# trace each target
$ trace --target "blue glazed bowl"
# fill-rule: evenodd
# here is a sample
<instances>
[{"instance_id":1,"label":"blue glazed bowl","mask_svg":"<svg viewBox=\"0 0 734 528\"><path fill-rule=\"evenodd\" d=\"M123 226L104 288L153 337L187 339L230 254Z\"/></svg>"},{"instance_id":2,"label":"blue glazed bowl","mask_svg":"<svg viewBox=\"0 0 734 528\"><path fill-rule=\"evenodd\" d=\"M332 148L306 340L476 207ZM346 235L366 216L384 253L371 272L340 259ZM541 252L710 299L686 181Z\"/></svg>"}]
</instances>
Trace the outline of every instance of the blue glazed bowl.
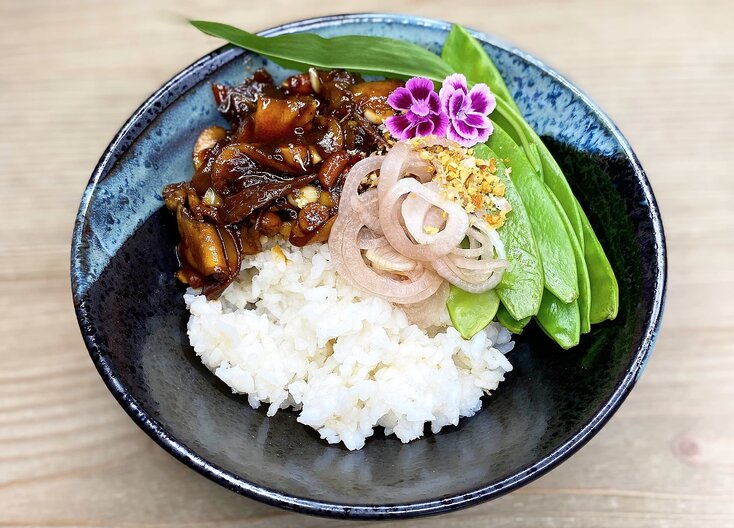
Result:
<instances>
[{"instance_id":1,"label":"blue glazed bowl","mask_svg":"<svg viewBox=\"0 0 734 528\"><path fill-rule=\"evenodd\" d=\"M620 310L617 320L595 326L578 347L564 353L533 327L525 330L510 357L515 369L475 417L406 445L377 433L361 451L353 452L321 442L315 433L296 422L296 413L282 412L272 418L251 408L201 365L188 344L183 289L174 279L176 231L173 219L162 207L161 187L192 177L191 148L201 128L220 121L208 87L211 81L238 83L252 69L265 65L280 78L286 73L260 57L226 46L200 59L164 85L133 114L104 153L84 193L73 235L71 266L73 296L80 327L91 356L108 388L138 425L173 456L219 484L254 499L296 511L336 517L373 518L407 517L450 511L496 497L529 482L569 457L603 426L630 391L648 359L660 321L665 293L666 263L663 229L652 190L633 152L612 122L573 85L536 59L486 35L476 34L497 64L528 121L545 140L568 177L608 253L620 283ZM396 15L368 14L326 17L298 22L264 31L265 36L308 30L326 36L346 34L382 35L409 40L438 52L450 26L446 22Z\"/></svg>"}]
</instances>

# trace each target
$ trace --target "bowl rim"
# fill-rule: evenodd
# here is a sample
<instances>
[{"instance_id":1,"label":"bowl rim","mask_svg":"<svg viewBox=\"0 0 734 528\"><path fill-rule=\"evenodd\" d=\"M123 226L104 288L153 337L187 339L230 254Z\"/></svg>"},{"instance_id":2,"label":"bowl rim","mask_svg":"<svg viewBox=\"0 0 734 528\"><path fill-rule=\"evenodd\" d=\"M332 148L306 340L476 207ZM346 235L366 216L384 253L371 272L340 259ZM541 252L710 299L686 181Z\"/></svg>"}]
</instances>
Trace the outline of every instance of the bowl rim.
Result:
<instances>
[{"instance_id":1,"label":"bowl rim","mask_svg":"<svg viewBox=\"0 0 734 528\"><path fill-rule=\"evenodd\" d=\"M71 277L74 305L80 329L91 358L110 392L138 426L170 454L202 475L230 490L267 504L302 513L345 519L380 519L413 517L449 512L501 496L536 479L566 460L589 441L611 417L628 395L645 368L658 334L665 302L667 277L667 260L664 230L658 206L646 175L630 145L610 118L584 93L553 69L529 54L502 40L482 32L469 29L470 33L480 40L517 56L540 69L578 97L609 129L631 163L637 180L646 200L653 226L656 251L653 304L644 326L642 338L628 367L609 398L567 441L537 461L500 481L471 491L424 501L381 505L367 504L344 504L296 496L257 484L209 462L167 432L161 424L147 414L139 402L131 396L107 360L103 346L98 343L91 324L90 307L86 304L80 283L84 273L84 259L83 228L95 187L129 146L147 127L151 119L163 113L170 104L188 92L191 87L184 82L189 76L218 68L243 54L244 50L225 45L204 56L182 70L159 88L131 115L104 151L90 178L83 194L73 231L71 257ZM451 22L412 15L367 12L314 17L280 25L258 32L263 37L343 24L343 22L396 23L446 30L450 29Z\"/></svg>"}]
</instances>

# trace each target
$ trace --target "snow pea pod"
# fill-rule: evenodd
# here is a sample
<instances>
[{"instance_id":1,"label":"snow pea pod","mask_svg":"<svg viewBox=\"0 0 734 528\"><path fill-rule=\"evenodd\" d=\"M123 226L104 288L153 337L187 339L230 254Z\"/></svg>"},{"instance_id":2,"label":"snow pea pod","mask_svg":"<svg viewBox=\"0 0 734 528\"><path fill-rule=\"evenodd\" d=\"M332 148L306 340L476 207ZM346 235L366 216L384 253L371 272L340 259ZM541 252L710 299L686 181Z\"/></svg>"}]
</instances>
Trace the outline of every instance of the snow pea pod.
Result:
<instances>
[{"instance_id":1,"label":"snow pea pod","mask_svg":"<svg viewBox=\"0 0 734 528\"><path fill-rule=\"evenodd\" d=\"M615 275L602 247L592 228L588 219L582 208L578 205L585 242L584 255L589 272L591 301L590 306L590 323L595 324L609 319L613 319L617 316L619 301L619 289Z\"/></svg>"},{"instance_id":2,"label":"snow pea pod","mask_svg":"<svg viewBox=\"0 0 734 528\"><path fill-rule=\"evenodd\" d=\"M441 58L457 71L463 73L470 84L484 83L491 87L492 92L497 96L503 99L519 114L521 113L510 93L501 75L481 44L462 26L453 24L442 49Z\"/></svg>"},{"instance_id":3,"label":"snow pea pod","mask_svg":"<svg viewBox=\"0 0 734 528\"><path fill-rule=\"evenodd\" d=\"M497 105L495 110L491 116L492 121L505 130L515 143L522 149L538 177L542 178L542 162L539 153L540 146L542 143L538 137L528 133L529 127L520 113L515 111L508 102L501 98L496 97Z\"/></svg>"},{"instance_id":4,"label":"snow pea pod","mask_svg":"<svg viewBox=\"0 0 734 528\"><path fill-rule=\"evenodd\" d=\"M569 303L579 297L578 278L572 245L561 217L543 183L537 176L523 152L500 126L496 126L487 144L501 159L508 161L507 165L511 170L510 178L515 186L528 214L535 239L538 247L545 279L545 287L565 303Z\"/></svg>"},{"instance_id":5,"label":"snow pea pod","mask_svg":"<svg viewBox=\"0 0 734 528\"><path fill-rule=\"evenodd\" d=\"M500 124L524 151L534 170L540 174L542 167L537 148L524 130L522 114L517 106L497 68L480 43L461 26L453 25L442 49L441 58L456 71L464 74L467 79L469 85L480 83L488 85L496 98L497 104L496 108L492 115L492 119Z\"/></svg>"},{"instance_id":6,"label":"snow pea pod","mask_svg":"<svg viewBox=\"0 0 734 528\"><path fill-rule=\"evenodd\" d=\"M536 320L543 331L563 348L569 349L579 344L580 338L580 317L577 302L565 303L561 301L549 291L545 290L539 311L536 317Z\"/></svg>"},{"instance_id":7,"label":"snow pea pod","mask_svg":"<svg viewBox=\"0 0 734 528\"><path fill-rule=\"evenodd\" d=\"M505 249L510 266L504 272L502 282L496 289L500 298L514 318L521 319L536 314L539 308L544 286L544 278L540 256L528 214L513 181L505 175L505 166L496 154L487 145L479 144L474 147L474 156L483 159L496 158L497 173L505 185L505 195L512 207L503 226L497 230Z\"/></svg>"},{"instance_id":8,"label":"snow pea pod","mask_svg":"<svg viewBox=\"0 0 734 528\"><path fill-rule=\"evenodd\" d=\"M590 332L590 285L589 272L585 260L584 251L575 236L572 226L559 201L551 192L550 194L558 211L564 222L569 239L572 245L579 283L579 294L577 301L580 319L580 330L582 334Z\"/></svg>"},{"instance_id":9,"label":"snow pea pod","mask_svg":"<svg viewBox=\"0 0 734 528\"><path fill-rule=\"evenodd\" d=\"M470 339L477 333L485 328L494 318L500 302L499 296L493 289L482 293L469 293L451 284L447 305L448 312L454 327L464 339Z\"/></svg>"},{"instance_id":10,"label":"snow pea pod","mask_svg":"<svg viewBox=\"0 0 734 528\"><path fill-rule=\"evenodd\" d=\"M498 100L496 111L492 115L492 119L506 130L515 143L522 147L528 157L533 163L533 167L559 201L572 226L577 239L583 248L583 236L581 228L581 223L574 195L564 174L552 155L533 129L523 118L504 101Z\"/></svg>"},{"instance_id":11,"label":"snow pea pod","mask_svg":"<svg viewBox=\"0 0 734 528\"><path fill-rule=\"evenodd\" d=\"M530 321L531 317L527 317L520 320L514 319L502 302L498 308L496 315L498 322L514 334L520 334L524 328Z\"/></svg>"},{"instance_id":12,"label":"snow pea pod","mask_svg":"<svg viewBox=\"0 0 734 528\"><path fill-rule=\"evenodd\" d=\"M582 247L584 245L579 214L575 205L575 198L562 171L555 160L531 126L525 121L519 108L510 93L501 75L493 62L480 43L462 27L454 25L446 39L441 56L455 70L464 73L470 84L483 83L487 84L495 95L497 100L497 105L491 119L503 128L518 146L522 148L535 171L545 182L561 204Z\"/></svg>"},{"instance_id":13,"label":"snow pea pod","mask_svg":"<svg viewBox=\"0 0 734 528\"><path fill-rule=\"evenodd\" d=\"M539 148L539 153L543 170L543 180L558 200L570 222L574 233L582 248L584 247L584 239L579 210L576 199L563 172L551 154L541 141ZM533 134L537 136L530 128Z\"/></svg>"}]
</instances>

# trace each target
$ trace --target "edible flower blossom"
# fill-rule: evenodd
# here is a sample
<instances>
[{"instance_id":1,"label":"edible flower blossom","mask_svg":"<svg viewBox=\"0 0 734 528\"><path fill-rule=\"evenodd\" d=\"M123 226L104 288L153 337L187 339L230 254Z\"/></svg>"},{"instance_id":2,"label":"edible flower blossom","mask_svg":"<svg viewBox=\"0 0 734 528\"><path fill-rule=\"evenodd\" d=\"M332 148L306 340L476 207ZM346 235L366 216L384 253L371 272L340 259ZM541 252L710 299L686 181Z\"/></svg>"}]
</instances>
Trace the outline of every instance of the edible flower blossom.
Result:
<instances>
[{"instance_id":1,"label":"edible flower blossom","mask_svg":"<svg viewBox=\"0 0 734 528\"><path fill-rule=\"evenodd\" d=\"M488 86L482 83L474 85L469 91L465 76L457 73L449 76L444 80L439 95L443 112L448 116L449 122L446 133L447 138L465 147L470 147L476 144L486 142L493 130L493 126L488 116L496 108L496 101Z\"/></svg>"},{"instance_id":2,"label":"edible flower blossom","mask_svg":"<svg viewBox=\"0 0 734 528\"><path fill-rule=\"evenodd\" d=\"M407 140L419 136L426 136L431 135L442 136L446 134L449 121L448 115L442 110L441 101L438 94L434 90L432 81L422 77L414 77L407 81L405 87L400 87L394 90L388 97L388 104L395 110L403 113L385 119L385 124L392 136L399 140Z\"/></svg>"}]
</instances>

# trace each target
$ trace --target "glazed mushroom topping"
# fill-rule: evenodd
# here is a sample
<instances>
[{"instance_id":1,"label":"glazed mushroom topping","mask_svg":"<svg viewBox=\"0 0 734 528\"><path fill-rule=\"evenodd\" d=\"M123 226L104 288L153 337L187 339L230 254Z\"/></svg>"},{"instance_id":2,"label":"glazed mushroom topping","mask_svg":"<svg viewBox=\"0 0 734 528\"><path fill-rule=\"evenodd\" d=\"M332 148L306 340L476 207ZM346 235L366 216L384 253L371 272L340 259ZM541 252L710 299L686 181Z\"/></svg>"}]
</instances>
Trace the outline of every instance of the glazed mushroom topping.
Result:
<instances>
[{"instance_id":1,"label":"glazed mushroom topping","mask_svg":"<svg viewBox=\"0 0 734 528\"><path fill-rule=\"evenodd\" d=\"M261 237L283 236L296 246L326 241L336 217L344 176L355 163L375 152L383 152L389 145L381 123L394 112L387 103L387 95L402 83L396 80L366 82L357 75L338 70L322 71L312 69L307 73L293 75L277 86L267 71L259 70L239 86L212 84L214 99L219 111L229 123L229 128L211 126L203 130L194 145L193 154L194 175L190 182L169 185L162 191L166 206L175 213L180 239L177 253L181 268L176 276L183 282L203 291L210 298L216 298L238 274L242 255L258 253L262 247Z\"/></svg>"}]
</instances>

